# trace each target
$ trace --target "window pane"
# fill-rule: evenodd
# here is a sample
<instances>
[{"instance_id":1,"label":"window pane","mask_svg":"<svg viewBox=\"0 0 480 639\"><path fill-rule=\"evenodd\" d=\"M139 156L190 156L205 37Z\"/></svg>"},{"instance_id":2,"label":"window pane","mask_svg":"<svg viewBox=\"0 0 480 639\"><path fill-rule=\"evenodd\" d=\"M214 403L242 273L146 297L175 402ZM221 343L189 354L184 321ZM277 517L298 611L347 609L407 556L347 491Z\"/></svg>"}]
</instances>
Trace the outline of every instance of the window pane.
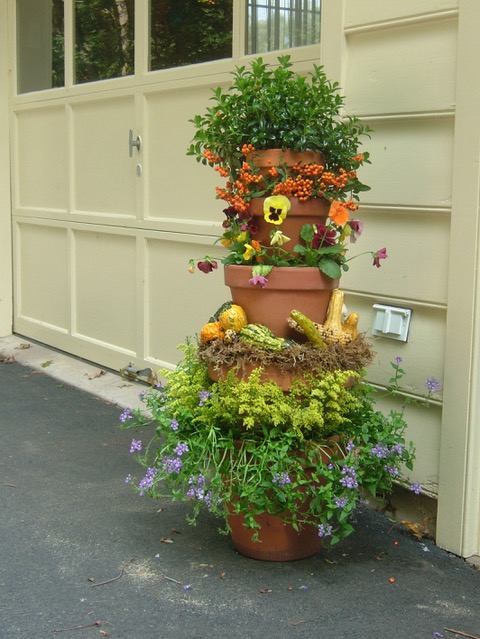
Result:
<instances>
[{"instance_id":1,"label":"window pane","mask_svg":"<svg viewBox=\"0 0 480 639\"><path fill-rule=\"evenodd\" d=\"M232 49L233 0L150 0L150 70L154 70L168 68L231 57Z\"/></svg>"},{"instance_id":2,"label":"window pane","mask_svg":"<svg viewBox=\"0 0 480 639\"><path fill-rule=\"evenodd\" d=\"M17 0L17 89L20 93L64 86L64 9L63 0Z\"/></svg>"},{"instance_id":3,"label":"window pane","mask_svg":"<svg viewBox=\"0 0 480 639\"><path fill-rule=\"evenodd\" d=\"M81 83L132 75L134 71L134 0L75 0L75 82Z\"/></svg>"},{"instance_id":4,"label":"window pane","mask_svg":"<svg viewBox=\"0 0 480 639\"><path fill-rule=\"evenodd\" d=\"M249 0L247 14L247 53L252 54L307 45L315 44L320 42L321 5L321 0Z\"/></svg>"}]
</instances>

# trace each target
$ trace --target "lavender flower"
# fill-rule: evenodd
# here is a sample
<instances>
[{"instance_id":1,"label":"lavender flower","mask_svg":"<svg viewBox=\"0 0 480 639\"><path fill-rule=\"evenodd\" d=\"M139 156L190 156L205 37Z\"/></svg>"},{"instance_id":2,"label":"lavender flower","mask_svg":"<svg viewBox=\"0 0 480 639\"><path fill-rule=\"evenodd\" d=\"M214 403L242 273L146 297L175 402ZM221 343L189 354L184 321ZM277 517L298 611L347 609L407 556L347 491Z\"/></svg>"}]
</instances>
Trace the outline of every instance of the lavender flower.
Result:
<instances>
[{"instance_id":1,"label":"lavender flower","mask_svg":"<svg viewBox=\"0 0 480 639\"><path fill-rule=\"evenodd\" d=\"M198 406L201 407L203 406L205 401L209 398L211 397L211 393L205 390L201 390L199 394L199 398L200 400Z\"/></svg>"},{"instance_id":2,"label":"lavender flower","mask_svg":"<svg viewBox=\"0 0 480 639\"><path fill-rule=\"evenodd\" d=\"M134 453L135 451L139 451L139 453L142 449L142 444L141 440L137 440L133 439L132 440L130 448L130 453Z\"/></svg>"},{"instance_id":3,"label":"lavender flower","mask_svg":"<svg viewBox=\"0 0 480 639\"><path fill-rule=\"evenodd\" d=\"M125 484L129 484L131 482L132 478L130 474L128 474L124 481Z\"/></svg>"},{"instance_id":4,"label":"lavender flower","mask_svg":"<svg viewBox=\"0 0 480 639\"><path fill-rule=\"evenodd\" d=\"M342 509L346 506L348 502L348 498L346 497L336 497L338 496L334 497L334 501L337 508Z\"/></svg>"},{"instance_id":5,"label":"lavender flower","mask_svg":"<svg viewBox=\"0 0 480 639\"><path fill-rule=\"evenodd\" d=\"M397 467L393 465L389 464L386 464L384 468L389 474L393 476L397 476L399 475L399 471Z\"/></svg>"},{"instance_id":6,"label":"lavender flower","mask_svg":"<svg viewBox=\"0 0 480 639\"><path fill-rule=\"evenodd\" d=\"M386 458L390 452L388 448L383 442L379 442L378 444L371 449L371 453L377 457L380 458Z\"/></svg>"},{"instance_id":7,"label":"lavender flower","mask_svg":"<svg viewBox=\"0 0 480 639\"><path fill-rule=\"evenodd\" d=\"M340 483L345 487L351 489L358 488L358 481L357 481L355 468L347 466L344 466L341 472L344 476L340 479Z\"/></svg>"},{"instance_id":8,"label":"lavender flower","mask_svg":"<svg viewBox=\"0 0 480 639\"><path fill-rule=\"evenodd\" d=\"M181 443L178 443L174 450L174 452L177 456L181 457L183 454L188 452L189 450L188 445L189 444L180 442Z\"/></svg>"},{"instance_id":9,"label":"lavender flower","mask_svg":"<svg viewBox=\"0 0 480 639\"><path fill-rule=\"evenodd\" d=\"M178 421L176 419L172 419L170 425L171 430L173 431L177 431L179 427Z\"/></svg>"},{"instance_id":10,"label":"lavender flower","mask_svg":"<svg viewBox=\"0 0 480 639\"><path fill-rule=\"evenodd\" d=\"M411 490L417 495L421 493L421 485L415 482L411 484Z\"/></svg>"},{"instance_id":11,"label":"lavender flower","mask_svg":"<svg viewBox=\"0 0 480 639\"><path fill-rule=\"evenodd\" d=\"M401 356L396 356L394 359L394 361L396 365L400 365L401 364L403 360Z\"/></svg>"},{"instance_id":12,"label":"lavender flower","mask_svg":"<svg viewBox=\"0 0 480 639\"><path fill-rule=\"evenodd\" d=\"M140 490L140 495L143 496L144 492L153 485L155 477L158 471L154 468L148 468L145 476L140 482L138 487Z\"/></svg>"},{"instance_id":13,"label":"lavender flower","mask_svg":"<svg viewBox=\"0 0 480 639\"><path fill-rule=\"evenodd\" d=\"M196 499L204 502L208 509L211 509L212 505L212 495L210 491L205 492L205 477L201 474L196 477L193 474L188 480L188 484L191 486L188 490L186 494L188 497L192 497Z\"/></svg>"},{"instance_id":14,"label":"lavender flower","mask_svg":"<svg viewBox=\"0 0 480 639\"><path fill-rule=\"evenodd\" d=\"M132 409L130 408L126 408L121 414L119 417L120 422L125 423L127 420L132 419Z\"/></svg>"},{"instance_id":15,"label":"lavender flower","mask_svg":"<svg viewBox=\"0 0 480 639\"><path fill-rule=\"evenodd\" d=\"M332 526L327 524L320 524L318 527L318 536L322 538L330 536L332 532Z\"/></svg>"},{"instance_id":16,"label":"lavender flower","mask_svg":"<svg viewBox=\"0 0 480 639\"><path fill-rule=\"evenodd\" d=\"M167 474L179 474L181 470L183 465L181 459L178 457L171 457L165 456L162 461L162 466Z\"/></svg>"},{"instance_id":17,"label":"lavender flower","mask_svg":"<svg viewBox=\"0 0 480 639\"><path fill-rule=\"evenodd\" d=\"M272 483L276 484L281 488L288 484L291 484L291 479L288 473L282 472L284 473L277 473L273 476L272 481Z\"/></svg>"},{"instance_id":18,"label":"lavender flower","mask_svg":"<svg viewBox=\"0 0 480 639\"><path fill-rule=\"evenodd\" d=\"M442 387L442 385L440 381L434 377L429 377L425 382L425 386L430 393L434 393L440 391Z\"/></svg>"}]
</instances>

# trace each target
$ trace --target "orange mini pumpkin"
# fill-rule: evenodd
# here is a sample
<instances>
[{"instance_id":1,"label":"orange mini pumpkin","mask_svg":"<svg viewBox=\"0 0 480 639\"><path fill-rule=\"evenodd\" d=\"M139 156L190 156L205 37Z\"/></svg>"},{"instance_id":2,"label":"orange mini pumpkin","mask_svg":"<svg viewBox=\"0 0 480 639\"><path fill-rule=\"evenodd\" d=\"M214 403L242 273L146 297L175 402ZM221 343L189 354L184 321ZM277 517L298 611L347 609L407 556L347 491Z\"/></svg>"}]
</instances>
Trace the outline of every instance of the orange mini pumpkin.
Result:
<instances>
[{"instance_id":1,"label":"orange mini pumpkin","mask_svg":"<svg viewBox=\"0 0 480 639\"><path fill-rule=\"evenodd\" d=\"M209 322L203 326L200 332L199 338L202 343L207 343L215 339L223 339L225 332L220 323L221 322Z\"/></svg>"}]
</instances>

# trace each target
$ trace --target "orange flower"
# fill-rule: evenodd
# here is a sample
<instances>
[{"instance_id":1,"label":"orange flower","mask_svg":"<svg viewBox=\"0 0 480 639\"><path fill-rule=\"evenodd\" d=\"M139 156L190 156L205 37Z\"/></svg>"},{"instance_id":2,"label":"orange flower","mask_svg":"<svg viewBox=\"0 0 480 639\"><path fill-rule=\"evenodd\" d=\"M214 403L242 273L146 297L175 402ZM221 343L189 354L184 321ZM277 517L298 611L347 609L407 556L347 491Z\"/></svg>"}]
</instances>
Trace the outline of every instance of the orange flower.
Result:
<instances>
[{"instance_id":1,"label":"orange flower","mask_svg":"<svg viewBox=\"0 0 480 639\"><path fill-rule=\"evenodd\" d=\"M333 201L330 208L329 212L329 216L332 221L338 226L343 227L349 220L349 211L345 206L343 202L337 201Z\"/></svg>"}]
</instances>

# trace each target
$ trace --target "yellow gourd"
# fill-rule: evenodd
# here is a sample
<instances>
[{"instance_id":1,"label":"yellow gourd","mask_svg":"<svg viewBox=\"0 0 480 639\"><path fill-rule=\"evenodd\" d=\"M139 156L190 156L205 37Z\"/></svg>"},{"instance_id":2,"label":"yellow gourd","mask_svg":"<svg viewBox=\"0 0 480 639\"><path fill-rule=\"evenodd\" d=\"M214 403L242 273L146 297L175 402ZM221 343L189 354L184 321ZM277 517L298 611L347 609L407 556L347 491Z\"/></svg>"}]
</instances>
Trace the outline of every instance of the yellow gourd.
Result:
<instances>
[{"instance_id":1,"label":"yellow gourd","mask_svg":"<svg viewBox=\"0 0 480 639\"><path fill-rule=\"evenodd\" d=\"M352 342L359 336L358 325L359 317L358 313L352 312L348 316L343 325L343 331L351 336Z\"/></svg>"},{"instance_id":2,"label":"yellow gourd","mask_svg":"<svg viewBox=\"0 0 480 639\"><path fill-rule=\"evenodd\" d=\"M219 314L218 321L223 329L226 330L232 329L238 334L244 326L248 323L246 314L244 310L240 305L233 304Z\"/></svg>"}]
</instances>

